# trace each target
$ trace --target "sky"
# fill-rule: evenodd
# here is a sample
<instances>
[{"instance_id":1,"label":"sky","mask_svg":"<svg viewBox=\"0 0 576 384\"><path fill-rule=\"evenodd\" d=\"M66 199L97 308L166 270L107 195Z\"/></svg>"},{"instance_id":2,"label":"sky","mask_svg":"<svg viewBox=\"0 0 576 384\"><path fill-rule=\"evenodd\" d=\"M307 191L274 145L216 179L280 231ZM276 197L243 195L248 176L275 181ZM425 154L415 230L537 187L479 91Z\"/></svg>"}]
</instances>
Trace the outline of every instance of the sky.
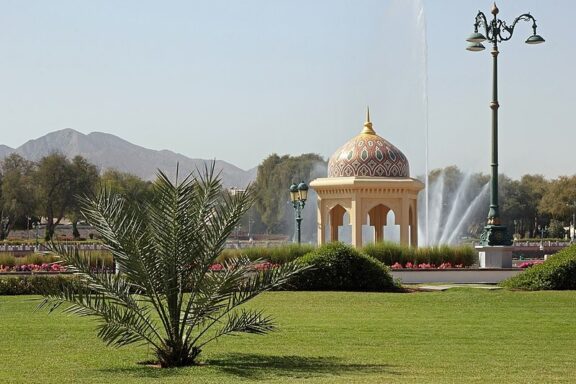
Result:
<instances>
[{"instance_id":1,"label":"sky","mask_svg":"<svg viewBox=\"0 0 576 384\"><path fill-rule=\"evenodd\" d=\"M0 10L0 143L14 147L58 129L71 128L86 134L95 131L110 133L147 148L171 150L193 158L225 160L247 170L256 166L271 153L295 155L313 152L327 158L362 129L368 105L375 131L403 151L409 159L412 176L422 175L427 169L456 165L467 172L490 172L490 153L492 61L489 49L479 53L465 50L478 9L489 15L492 2L465 0L228 0L195 1L187 0L110 0L88 1L64 0L2 0ZM532 32L530 23L519 22L510 41L500 44L499 67L500 171L515 179L525 174L542 174L549 178L576 174L574 116L576 80L573 68L576 62L570 30L576 9L574 0L499 1L500 18L510 23L523 12L529 12L538 20L538 32L547 43L527 46L524 41Z\"/></svg>"}]
</instances>

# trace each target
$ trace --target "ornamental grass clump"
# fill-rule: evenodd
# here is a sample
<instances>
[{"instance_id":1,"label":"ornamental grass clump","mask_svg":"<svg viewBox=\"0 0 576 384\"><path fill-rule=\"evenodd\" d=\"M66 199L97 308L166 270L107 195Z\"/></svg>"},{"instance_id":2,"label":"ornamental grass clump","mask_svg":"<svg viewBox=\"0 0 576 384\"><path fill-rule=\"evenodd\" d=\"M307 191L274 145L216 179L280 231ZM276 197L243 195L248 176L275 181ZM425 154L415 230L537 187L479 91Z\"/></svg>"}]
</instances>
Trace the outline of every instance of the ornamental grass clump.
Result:
<instances>
[{"instance_id":1,"label":"ornamental grass clump","mask_svg":"<svg viewBox=\"0 0 576 384\"><path fill-rule=\"evenodd\" d=\"M312 245L306 244L290 244L274 247L252 247L240 249L225 249L218 258L218 262L243 255L252 260L266 260L272 263L279 263L279 264L292 261L305 254L310 252L316 248Z\"/></svg>"},{"instance_id":2,"label":"ornamental grass clump","mask_svg":"<svg viewBox=\"0 0 576 384\"><path fill-rule=\"evenodd\" d=\"M188 176L185 180L173 182L160 171L150 197L146 202L137 204L120 195L103 190L94 197L81 199L81 211L88 222L94 227L106 248L113 255L117 271L94 269L77 248L59 244L51 244L52 251L60 257L69 270L75 272L80 285L75 287L63 286L59 292L47 294L39 306L52 311L67 303L64 312L92 317L99 321L98 336L109 345L119 347L134 343L148 344L154 352L157 363L164 368L197 364L200 353L206 344L224 335L241 333L264 334L276 329L273 320L258 309L239 307L266 290L279 288L306 267L293 263L286 263L274 268L256 269L259 263L244 257L232 258L222 263L223 269L214 273L211 268L224 246L226 240L253 201L251 189L234 195L226 194L212 164L201 176Z\"/></svg>"},{"instance_id":3,"label":"ornamental grass clump","mask_svg":"<svg viewBox=\"0 0 576 384\"><path fill-rule=\"evenodd\" d=\"M436 268L441 265L448 263L455 266L461 266L466 267L475 263L476 259L476 255L474 249L469 246L450 246L446 245L426 247L409 247L390 242L379 242L369 244L363 247L362 251L389 266L398 266L429 264L432 268Z\"/></svg>"}]
</instances>

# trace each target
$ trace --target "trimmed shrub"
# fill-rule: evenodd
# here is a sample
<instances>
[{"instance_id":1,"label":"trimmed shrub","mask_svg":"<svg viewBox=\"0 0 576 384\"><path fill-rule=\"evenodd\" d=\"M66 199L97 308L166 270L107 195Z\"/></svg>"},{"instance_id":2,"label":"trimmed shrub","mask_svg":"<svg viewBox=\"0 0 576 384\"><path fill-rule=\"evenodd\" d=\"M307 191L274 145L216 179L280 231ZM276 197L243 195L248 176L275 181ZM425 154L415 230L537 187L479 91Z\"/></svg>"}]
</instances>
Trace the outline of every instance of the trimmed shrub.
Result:
<instances>
[{"instance_id":1,"label":"trimmed shrub","mask_svg":"<svg viewBox=\"0 0 576 384\"><path fill-rule=\"evenodd\" d=\"M547 260L541 264L536 264L519 274L500 283L501 286L508 288L531 290L576 290L576 245L573 245L553 255Z\"/></svg>"},{"instance_id":2,"label":"trimmed shrub","mask_svg":"<svg viewBox=\"0 0 576 384\"><path fill-rule=\"evenodd\" d=\"M297 275L291 282L292 289L299 290L323 290L346 291L396 291L400 289L395 283L386 266L377 260L343 243L335 242L323 246L297 259L299 263L312 267Z\"/></svg>"},{"instance_id":3,"label":"trimmed shrub","mask_svg":"<svg viewBox=\"0 0 576 384\"><path fill-rule=\"evenodd\" d=\"M77 284L77 278L71 275L28 275L24 276L20 275L18 276L4 276L0 277L0 295L28 295L49 294L49 293L61 291L63 286L73 286Z\"/></svg>"},{"instance_id":4,"label":"trimmed shrub","mask_svg":"<svg viewBox=\"0 0 576 384\"><path fill-rule=\"evenodd\" d=\"M301 245L292 244L276 247L256 247L237 249L225 249L216 260L219 264L226 260L234 257L236 258L242 255L248 257L251 261L260 260L266 260L275 264L281 264L292 261L314 250L315 246L303 244Z\"/></svg>"}]
</instances>

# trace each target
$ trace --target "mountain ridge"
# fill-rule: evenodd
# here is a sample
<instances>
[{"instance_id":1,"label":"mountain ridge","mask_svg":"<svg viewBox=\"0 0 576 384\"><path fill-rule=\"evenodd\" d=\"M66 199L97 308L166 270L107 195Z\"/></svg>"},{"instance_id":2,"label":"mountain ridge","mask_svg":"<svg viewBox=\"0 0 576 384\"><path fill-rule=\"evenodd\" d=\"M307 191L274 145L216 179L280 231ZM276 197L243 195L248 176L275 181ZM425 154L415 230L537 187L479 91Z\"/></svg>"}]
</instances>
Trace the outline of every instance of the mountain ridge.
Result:
<instances>
[{"instance_id":1,"label":"mountain ridge","mask_svg":"<svg viewBox=\"0 0 576 384\"><path fill-rule=\"evenodd\" d=\"M69 158L80 155L99 168L100 172L110 169L116 169L123 172L129 172L145 180L151 180L155 179L157 171L161 170L170 177L175 177L177 163L181 174L186 174L202 169L213 161L203 159L191 158L167 149L159 150L150 149L131 143L124 139L109 133L95 132L84 134L71 128L59 129L38 138L29 140L17 148L13 148L0 144L0 158L4 158L11 153L16 153L29 160L38 161L43 157L55 152L59 152ZM248 170L244 170L232 164L222 160L215 160L215 169L221 173L223 185L227 187L235 187L244 188L251 182L255 180L257 167Z\"/></svg>"}]
</instances>

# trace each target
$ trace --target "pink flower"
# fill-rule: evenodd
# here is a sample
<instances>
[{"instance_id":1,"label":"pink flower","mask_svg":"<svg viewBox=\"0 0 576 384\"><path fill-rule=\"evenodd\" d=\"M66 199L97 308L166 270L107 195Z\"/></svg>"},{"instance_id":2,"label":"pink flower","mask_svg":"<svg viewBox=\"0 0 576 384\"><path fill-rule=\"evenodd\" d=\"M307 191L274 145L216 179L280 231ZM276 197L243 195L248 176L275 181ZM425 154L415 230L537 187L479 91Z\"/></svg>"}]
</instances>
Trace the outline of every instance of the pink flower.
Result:
<instances>
[{"instance_id":1,"label":"pink flower","mask_svg":"<svg viewBox=\"0 0 576 384\"><path fill-rule=\"evenodd\" d=\"M528 261L526 262L521 263L517 266L520 268L528 268L533 266L537 264L540 264L544 261Z\"/></svg>"},{"instance_id":2,"label":"pink flower","mask_svg":"<svg viewBox=\"0 0 576 384\"><path fill-rule=\"evenodd\" d=\"M391 269L401 269L404 267L399 263L398 262L394 263L391 267Z\"/></svg>"},{"instance_id":3,"label":"pink flower","mask_svg":"<svg viewBox=\"0 0 576 384\"><path fill-rule=\"evenodd\" d=\"M221 264L217 263L212 265L209 268L210 271L220 271L224 269L224 268Z\"/></svg>"},{"instance_id":4,"label":"pink flower","mask_svg":"<svg viewBox=\"0 0 576 384\"><path fill-rule=\"evenodd\" d=\"M276 268L280 265L269 262L266 261L266 262L259 263L254 265L254 268L257 270L266 270Z\"/></svg>"}]
</instances>

